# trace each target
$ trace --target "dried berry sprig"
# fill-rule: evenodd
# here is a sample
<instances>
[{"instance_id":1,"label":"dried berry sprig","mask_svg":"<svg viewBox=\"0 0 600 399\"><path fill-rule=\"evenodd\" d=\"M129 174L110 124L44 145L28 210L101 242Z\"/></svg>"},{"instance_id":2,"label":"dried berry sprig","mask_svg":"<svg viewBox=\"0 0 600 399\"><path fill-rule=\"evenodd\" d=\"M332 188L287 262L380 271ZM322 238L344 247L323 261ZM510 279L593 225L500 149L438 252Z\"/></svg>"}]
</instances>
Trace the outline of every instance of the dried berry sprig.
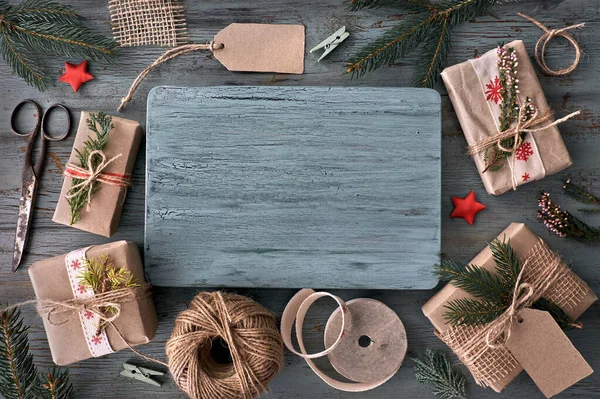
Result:
<instances>
[{"instance_id":1,"label":"dried berry sprig","mask_svg":"<svg viewBox=\"0 0 600 399\"><path fill-rule=\"evenodd\" d=\"M595 228L588 225L568 212L561 209L561 207L550 200L550 194L545 192L540 195L538 202L539 209L538 213L538 219L553 233L562 237L571 237L581 241L591 243L600 242L600 229Z\"/></svg>"}]
</instances>

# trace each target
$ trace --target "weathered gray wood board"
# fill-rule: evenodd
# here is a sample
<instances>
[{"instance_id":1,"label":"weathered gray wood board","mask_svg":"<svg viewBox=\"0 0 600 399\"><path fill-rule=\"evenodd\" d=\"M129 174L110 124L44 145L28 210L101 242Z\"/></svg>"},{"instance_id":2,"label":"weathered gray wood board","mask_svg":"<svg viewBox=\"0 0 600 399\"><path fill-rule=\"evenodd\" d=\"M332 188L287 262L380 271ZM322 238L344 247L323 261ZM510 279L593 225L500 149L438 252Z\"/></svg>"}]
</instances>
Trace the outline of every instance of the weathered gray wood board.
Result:
<instances>
[{"instance_id":1,"label":"weathered gray wood board","mask_svg":"<svg viewBox=\"0 0 600 399\"><path fill-rule=\"evenodd\" d=\"M350 80L344 73L344 61L364 44L404 18L405 13L395 8L348 12L344 0L223 0L185 1L187 20L194 40L204 42L230 22L302 23L306 25L308 50L343 25L353 34L324 60L317 64L318 54L307 55L305 75L253 74L227 72L216 60L203 53L191 54L169 62L149 75L122 116L145 123L147 94L153 86L279 85L292 86L409 86L416 55L401 59L396 63L357 80ZM39 93L12 75L5 63L0 63L0 240L0 303L28 300L33 295L26 268L33 262L80 247L108 242L103 238L52 223L51 219L61 187L61 173L70 153L74 135L62 142L51 143L46 172L41 182L29 250L19 271L13 275L10 268L20 185L20 169L26 142L10 134L9 124L10 110L24 98L36 98L44 108L61 101L72 109L76 120L80 110L100 110L113 113L135 76L165 50L157 48L124 48L114 66L90 62L90 71L97 77L74 94L68 85L59 83L47 93ZM538 75L549 102L559 116L581 109L582 116L559 127L575 163L567 172L574 177L587 179L596 193L600 193L600 117L598 72L600 68L600 40L598 2L586 0L525 0L518 4L505 4L494 7L490 14L469 22L454 32L453 47L449 62L456 63L487 51L500 41L524 40L531 54L541 30L516 16L517 11L527 12L553 28L584 21L587 28L574 32L585 50L581 64L573 75L557 78ZM549 235L537 221L535 197L540 190L549 190L555 199L573 212L579 205L559 194L561 181L553 177L520 187L518 191L495 197L486 195L472 161L464 155L466 143L443 86L439 84L435 87L442 95L443 111L442 182L442 253L449 258L467 261L511 221L525 222L565 258L572 261L573 268L599 294L600 287L599 247L580 244ZM302 359L287 353L284 370L274 380L265 398L282 399L363 399L434 398L428 389L415 381L410 359L385 385L370 392L351 394L334 390L317 378ZM160 389L118 377L123 361L141 361L127 350L103 358L87 360L69 367L78 399L186 399L171 381ZM446 349L433 334L431 326L419 308L435 291L335 290L342 298L371 297L383 301L399 314L407 329L410 355L422 353L425 348ZM596 372L560 395L556 399L600 399L600 304L595 304L581 317L584 329L567 331L567 335ZM197 288L157 288L153 291L159 317L159 329L154 342L139 348L145 353L165 360L164 345L170 335L176 315L184 309L197 292ZM145 151L142 147L134 173L134 187L129 190L119 231L112 239L128 239L143 243ZM523 373L501 394L478 387L469 379L469 397L473 399L543 399L542 395L528 376ZM452 195L465 195L474 188L479 199L488 206L471 227L460 219L449 219ZM30 330L32 350L41 370L53 366L41 320L30 307L22 311ZM109 17L104 0L70 0L95 31L110 35ZM250 296L280 315L295 289L244 289L235 291ZM323 328L333 305L325 309L310 311L306 322L305 343L319 345L322 341ZM549 63L564 66L571 58L571 50L559 40L550 44ZM57 79L64 60L60 57L46 57ZM600 215L577 214L596 226L600 226Z\"/></svg>"},{"instance_id":2,"label":"weathered gray wood board","mask_svg":"<svg viewBox=\"0 0 600 399\"><path fill-rule=\"evenodd\" d=\"M145 260L146 274L152 285L163 286L290 287L413 289L433 288L437 281L431 273L431 265L439 260L441 215L441 114L439 94L433 90L409 88L241 87L181 88L157 87L149 94L147 115Z\"/></svg>"}]
</instances>

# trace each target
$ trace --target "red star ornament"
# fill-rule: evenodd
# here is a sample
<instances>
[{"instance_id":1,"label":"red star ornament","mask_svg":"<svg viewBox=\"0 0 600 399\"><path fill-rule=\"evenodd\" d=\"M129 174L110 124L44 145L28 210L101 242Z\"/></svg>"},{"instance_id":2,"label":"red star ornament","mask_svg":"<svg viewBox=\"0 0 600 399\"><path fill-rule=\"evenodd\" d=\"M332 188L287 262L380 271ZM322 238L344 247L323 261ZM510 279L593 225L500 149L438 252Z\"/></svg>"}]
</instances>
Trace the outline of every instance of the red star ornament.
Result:
<instances>
[{"instance_id":1,"label":"red star ornament","mask_svg":"<svg viewBox=\"0 0 600 399\"><path fill-rule=\"evenodd\" d=\"M486 206L476 201L475 192L471 191L465 198L453 197L452 198L455 208L450 216L452 218L463 218L471 225L473 224L476 214L482 210L486 208Z\"/></svg>"},{"instance_id":2,"label":"red star ornament","mask_svg":"<svg viewBox=\"0 0 600 399\"><path fill-rule=\"evenodd\" d=\"M87 70L87 61L84 61L77 65L65 62L65 66L66 72L58 80L62 82L69 83L73 89L74 93L78 91L82 84L95 78Z\"/></svg>"}]
</instances>

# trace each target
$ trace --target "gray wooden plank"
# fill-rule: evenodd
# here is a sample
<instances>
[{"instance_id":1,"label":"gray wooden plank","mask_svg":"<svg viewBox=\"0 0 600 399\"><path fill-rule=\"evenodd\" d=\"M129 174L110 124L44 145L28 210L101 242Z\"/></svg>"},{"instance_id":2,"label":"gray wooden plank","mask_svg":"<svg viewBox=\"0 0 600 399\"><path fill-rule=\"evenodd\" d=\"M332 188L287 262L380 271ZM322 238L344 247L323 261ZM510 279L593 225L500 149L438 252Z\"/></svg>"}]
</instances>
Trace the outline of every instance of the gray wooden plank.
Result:
<instances>
[{"instance_id":1,"label":"gray wooden plank","mask_svg":"<svg viewBox=\"0 0 600 399\"><path fill-rule=\"evenodd\" d=\"M158 87L151 92L148 100L147 141L145 254L147 278L155 286L293 287L415 289L432 288L437 282L430 272L431 265L439 260L440 240L441 170L440 102L438 93L429 89L282 87L232 87L190 88Z\"/></svg>"},{"instance_id":2,"label":"gray wooden plank","mask_svg":"<svg viewBox=\"0 0 600 399\"><path fill-rule=\"evenodd\" d=\"M230 22L305 23L308 49L344 24L353 35L323 61L316 64L317 54L307 55L305 75L295 76L272 74L237 74L226 71L211 57L202 53L188 55L172 61L150 74L122 116L144 122L146 95L156 85L197 86L229 85L408 86L417 56L412 55L358 80L350 80L344 73L344 61L361 46L404 18L404 13L393 7L349 13L343 0L317 0L193 1L185 0L187 18L194 41L205 41ZM86 245L104 243L106 239L52 223L51 218L60 190L62 165L68 160L73 138L51 145L46 172L41 183L29 252L19 273L10 273L10 266L20 184L20 170L25 142L8 134L10 111L22 98L38 99L44 108L55 102L63 102L75 111L99 109L113 114L120 99L135 76L165 50L147 47L122 49L115 65L90 63L90 71L97 76L74 95L68 85L59 84L42 95L13 76L6 64L0 63L0 257L0 303L28 300L34 295L25 269L33 262ZM497 5L490 14L468 22L455 31L450 63L459 62L490 49L500 40L524 39L531 55L540 30L515 15L517 11L524 11L553 27L585 21L586 28L575 33L585 51L582 61L574 75L557 78L538 75L551 106L559 113L566 114L578 109L583 111L581 118L564 123L560 129L575 163L567 172L574 176L586 178L596 191L600 190L598 151L600 147L600 110L597 104L600 39L598 5L596 1L576 0L525 0L518 4ZM583 245L549 235L535 219L537 190L548 189L571 211L578 205L559 196L560 182L552 177L497 198L486 195L472 163L464 154L465 141L443 86L439 84L435 87L443 96L443 173L442 252L449 257L467 261L481 249L483 241L491 239L506 226L504 220L524 221L565 257L596 292L600 292L600 272L597 266L598 247ZM414 380L410 360L389 383L373 391L349 395L332 389L315 377L302 360L288 354L283 372L274 380L267 398L433 398L430 392ZM129 352L123 351L104 358L87 360L69 367L78 398L128 399L147 398L186 398L171 382L159 390L117 377L122 361L138 359ZM407 329L411 354L421 353L426 347L444 349L443 345L432 333L430 324L420 311L420 306L434 294L432 290L412 291L343 290L335 292L344 298L373 297L386 303L400 315ZM154 292L160 320L159 330L155 341L140 348L146 353L164 359L164 345L170 334L175 317L195 295L197 289L157 288ZM142 147L134 173L134 187L129 191L120 228L114 239L128 239L143 242L145 154ZM600 305L595 304L583 316L584 329L568 331L568 337L596 371L600 369ZM469 378L469 395L476 399L511 398L543 399L542 395L527 375L523 374L501 394L478 387ZM445 217L451 212L450 195L466 195L471 188L476 189L478 198L489 207L478 216L474 226ZM94 30L110 35L109 18L105 2L94 0L60 1L74 5ZM34 356L41 368L50 367L52 363L41 321L32 309L25 309L24 315L30 331ZM262 289L237 291L251 296L279 314L294 290ZM600 398L600 374L596 373L555 398ZM309 316L306 342L322 342L321 332L328 313L324 310ZM550 45L549 61L565 66L572 51L559 40ZM58 57L45 57L57 77L64 61ZM586 216L591 224L600 225L600 215Z\"/></svg>"}]
</instances>

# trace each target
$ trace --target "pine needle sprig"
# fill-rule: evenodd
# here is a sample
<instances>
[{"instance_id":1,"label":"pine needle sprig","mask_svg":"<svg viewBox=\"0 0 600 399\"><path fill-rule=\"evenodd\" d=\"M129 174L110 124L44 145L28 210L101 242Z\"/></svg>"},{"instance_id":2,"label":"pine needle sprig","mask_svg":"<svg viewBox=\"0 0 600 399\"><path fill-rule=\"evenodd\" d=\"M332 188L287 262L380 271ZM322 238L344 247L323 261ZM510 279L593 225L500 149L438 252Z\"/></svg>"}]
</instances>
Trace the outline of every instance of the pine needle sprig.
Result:
<instances>
[{"instance_id":1,"label":"pine needle sprig","mask_svg":"<svg viewBox=\"0 0 600 399\"><path fill-rule=\"evenodd\" d=\"M450 301L445 305L446 311L443 317L452 325L482 325L492 322L508 309L512 302L516 282L521 270L521 264L508 239L503 241L495 240L489 244L496 267L495 273L474 265L466 265L455 261L445 260L440 264L434 266L434 273L443 281L449 282L476 298L461 298ZM541 298L532 304L532 308L548 311L562 328L581 327L557 305L545 298Z\"/></svg>"},{"instance_id":2,"label":"pine needle sprig","mask_svg":"<svg viewBox=\"0 0 600 399\"><path fill-rule=\"evenodd\" d=\"M585 189L581 186L571 182L571 178L568 178L563 186L563 192L568 196L574 199L579 202L593 205L600 206L600 198L592 194ZM578 209L579 211L586 212L596 212L598 209Z\"/></svg>"},{"instance_id":3,"label":"pine needle sprig","mask_svg":"<svg viewBox=\"0 0 600 399\"><path fill-rule=\"evenodd\" d=\"M45 376L39 375L33 360L33 355L29 352L28 327L24 325L20 312L16 309L0 312L0 396L9 399L75 399L72 384L70 383L68 371L53 367Z\"/></svg>"},{"instance_id":4,"label":"pine needle sprig","mask_svg":"<svg viewBox=\"0 0 600 399\"><path fill-rule=\"evenodd\" d=\"M397 58L407 55L417 48L421 48L421 55L414 81L415 85L423 87L433 87L446 64L451 47L451 33L454 28L467 21L487 13L500 0L444 0L437 2L425 0L351 0L350 10L359 10L365 8L373 8L388 5L400 6L404 9L416 14L409 15L396 26L387 31L378 39L364 47L352 58L348 62L347 72L353 77L360 77L368 72L393 63Z\"/></svg>"},{"instance_id":5,"label":"pine needle sprig","mask_svg":"<svg viewBox=\"0 0 600 399\"><path fill-rule=\"evenodd\" d=\"M85 169L89 168L89 156L93 151L102 150L108 141L110 132L115 128L112 122L112 117L102 112L91 113L87 121L88 128L95 133L96 137L89 137L84 143L83 150L75 149L81 167ZM81 211L87 203L90 189L92 197L101 187L99 182L95 181L90 185L86 187L76 195L66 200L70 208L70 224L73 225L82 219ZM94 157L92 160L94 170L101 161L100 157ZM75 186L82 183L84 179L73 178L71 186Z\"/></svg>"},{"instance_id":6,"label":"pine needle sprig","mask_svg":"<svg viewBox=\"0 0 600 399\"><path fill-rule=\"evenodd\" d=\"M20 313L17 309L13 309L0 314L0 393L7 399L25 399L34 398L35 386L38 377L37 370L33 361L33 355L29 352L28 329L23 323Z\"/></svg>"},{"instance_id":7,"label":"pine needle sprig","mask_svg":"<svg viewBox=\"0 0 600 399\"><path fill-rule=\"evenodd\" d=\"M82 58L90 60L112 61L115 55L116 44L113 40L93 33L83 25L83 19L77 15L72 7L47 0L24 0L20 4L10 5L4 0L0 0L0 49L4 59L14 72L32 86L44 91L53 80L48 75L46 69L37 58L32 57L31 54L50 54L73 58Z\"/></svg>"},{"instance_id":8,"label":"pine needle sprig","mask_svg":"<svg viewBox=\"0 0 600 399\"><path fill-rule=\"evenodd\" d=\"M431 389L432 393L442 399L466 399L466 381L464 376L459 370L453 369L452 365L445 354L443 352L426 349L423 358L412 358L415 363L414 369L416 380L420 383L428 385Z\"/></svg>"}]
</instances>

